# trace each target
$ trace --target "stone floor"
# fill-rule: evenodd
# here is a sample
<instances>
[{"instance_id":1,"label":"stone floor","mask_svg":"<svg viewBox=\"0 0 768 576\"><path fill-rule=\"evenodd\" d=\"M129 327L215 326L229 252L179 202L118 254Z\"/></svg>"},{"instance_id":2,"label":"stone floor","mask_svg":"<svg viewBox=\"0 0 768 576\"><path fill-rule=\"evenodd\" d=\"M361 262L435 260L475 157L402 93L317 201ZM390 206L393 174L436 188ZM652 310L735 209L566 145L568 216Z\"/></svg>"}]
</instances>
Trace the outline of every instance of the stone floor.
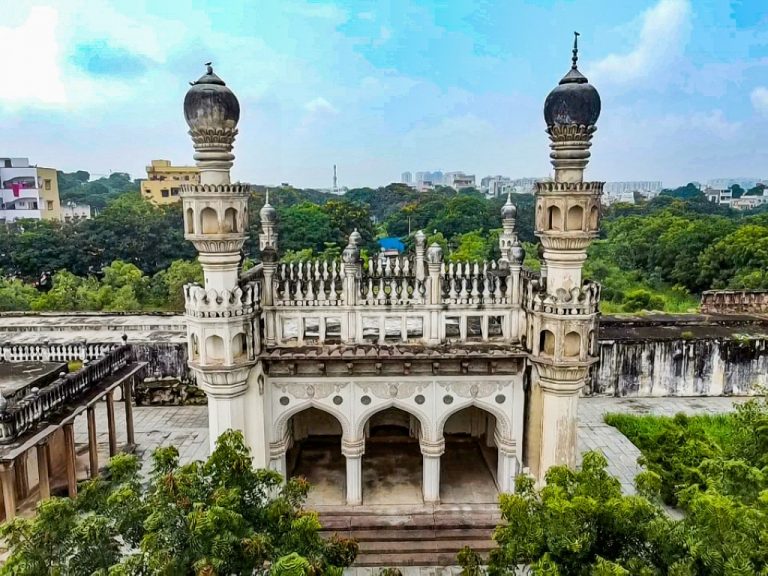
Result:
<instances>
[{"instance_id":1,"label":"stone floor","mask_svg":"<svg viewBox=\"0 0 768 576\"><path fill-rule=\"evenodd\" d=\"M734 402L741 402L747 399L718 397L674 398L624 398L600 397L581 399L579 405L579 421L578 439L580 452L596 449L602 450L609 460L609 471L619 477L626 492L633 492L633 480L639 469L636 463L640 451L615 429L603 423L603 414L610 412L621 412L639 414L673 415L679 412L691 414L730 412ZM205 458L208 452L207 410L205 406L185 406L181 407L134 407L135 433L138 453L144 464L143 470L148 472L151 466L149 456L154 448L163 445L175 444L179 449L182 462ZM458 486L469 478L459 479L462 475L480 467L487 469L479 453L456 452L449 446L443 464L443 475L460 481L450 483ZM416 444L414 454L402 453L403 462L398 463L384 458L377 464L364 466L364 490L370 490L380 483L379 478L396 469L402 470L408 458L420 477L421 461ZM108 449L106 430L106 412L104 403L97 406L97 424L101 462L105 462ZM124 412L122 403L116 403L116 427L121 441L125 441ZM473 487L482 502L489 497L492 480L489 473L488 478ZM76 424L76 441L84 446L87 442L86 420L82 416ZM440 488L448 500L455 499L450 490L444 485ZM371 444L366 452L366 456L375 456L376 450ZM307 468L303 472L309 473L311 482L313 474L307 460ZM337 486L340 480L333 475L328 478Z\"/></svg>"},{"instance_id":2,"label":"stone floor","mask_svg":"<svg viewBox=\"0 0 768 576\"><path fill-rule=\"evenodd\" d=\"M363 461L363 506L393 505L421 505L422 458L417 440L401 437L375 437L368 440ZM498 495L493 477L476 442L463 439L447 438L446 449L441 462L441 502L446 504L495 503ZM307 502L309 506L318 505L340 505L344 503L346 463L340 451L340 437L315 437L303 441L292 474L306 477L312 486Z\"/></svg>"}]
</instances>

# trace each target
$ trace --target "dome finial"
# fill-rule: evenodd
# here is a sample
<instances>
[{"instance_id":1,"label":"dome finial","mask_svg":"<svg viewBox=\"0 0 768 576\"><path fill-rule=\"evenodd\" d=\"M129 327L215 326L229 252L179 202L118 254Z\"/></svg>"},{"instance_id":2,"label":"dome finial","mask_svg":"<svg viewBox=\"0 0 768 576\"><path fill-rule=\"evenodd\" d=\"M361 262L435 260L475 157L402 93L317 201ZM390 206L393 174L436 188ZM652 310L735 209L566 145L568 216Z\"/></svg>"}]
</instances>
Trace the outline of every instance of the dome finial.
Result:
<instances>
[{"instance_id":1,"label":"dome finial","mask_svg":"<svg viewBox=\"0 0 768 576\"><path fill-rule=\"evenodd\" d=\"M573 52L572 61L572 69L577 69L578 53L578 42L579 32L574 31L574 44L572 54Z\"/></svg>"},{"instance_id":2,"label":"dome finial","mask_svg":"<svg viewBox=\"0 0 768 576\"><path fill-rule=\"evenodd\" d=\"M213 73L212 62L206 62L205 65L207 70L207 74L210 75L214 74Z\"/></svg>"}]
</instances>

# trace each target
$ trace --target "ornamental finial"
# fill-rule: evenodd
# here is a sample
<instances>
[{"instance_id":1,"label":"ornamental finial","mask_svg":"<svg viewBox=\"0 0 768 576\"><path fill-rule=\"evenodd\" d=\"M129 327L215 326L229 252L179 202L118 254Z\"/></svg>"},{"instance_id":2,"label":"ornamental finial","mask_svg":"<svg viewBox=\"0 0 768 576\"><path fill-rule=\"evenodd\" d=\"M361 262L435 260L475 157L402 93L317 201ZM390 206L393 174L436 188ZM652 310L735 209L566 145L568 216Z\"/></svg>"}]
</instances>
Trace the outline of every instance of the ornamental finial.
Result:
<instances>
[{"instance_id":1,"label":"ornamental finial","mask_svg":"<svg viewBox=\"0 0 768 576\"><path fill-rule=\"evenodd\" d=\"M572 61L572 69L577 69L578 53L578 42L579 32L574 31L574 44L572 54L573 52Z\"/></svg>"}]
</instances>

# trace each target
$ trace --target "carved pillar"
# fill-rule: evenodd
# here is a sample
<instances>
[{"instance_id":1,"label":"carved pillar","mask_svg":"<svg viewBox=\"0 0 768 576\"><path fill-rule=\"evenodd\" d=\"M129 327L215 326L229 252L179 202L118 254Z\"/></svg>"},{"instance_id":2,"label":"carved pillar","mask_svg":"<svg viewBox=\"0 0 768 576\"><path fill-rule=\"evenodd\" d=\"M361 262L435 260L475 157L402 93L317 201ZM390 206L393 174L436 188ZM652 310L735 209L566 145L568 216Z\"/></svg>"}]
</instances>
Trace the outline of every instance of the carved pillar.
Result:
<instances>
[{"instance_id":1,"label":"carved pillar","mask_svg":"<svg viewBox=\"0 0 768 576\"><path fill-rule=\"evenodd\" d=\"M438 307L442 302L442 293L441 270L443 259L442 249L439 244L434 243L427 249L427 259L429 276L427 290L427 303L433 307L430 311L429 331L427 343L431 345L439 344L441 340L441 336L440 315Z\"/></svg>"},{"instance_id":2,"label":"carved pillar","mask_svg":"<svg viewBox=\"0 0 768 576\"><path fill-rule=\"evenodd\" d=\"M437 441L432 442L422 439L420 442L420 446L423 457L423 498L425 503L430 504L438 504L440 500L440 460L445 450L445 442L443 437Z\"/></svg>"},{"instance_id":3,"label":"carved pillar","mask_svg":"<svg viewBox=\"0 0 768 576\"><path fill-rule=\"evenodd\" d=\"M286 481L288 477L286 458L287 451L290 446L291 438L287 430L286 433L282 440L275 442L271 442L269 446L270 454L270 469L278 472Z\"/></svg>"},{"instance_id":4,"label":"carved pillar","mask_svg":"<svg viewBox=\"0 0 768 576\"><path fill-rule=\"evenodd\" d=\"M418 230L415 235L415 277L417 281L424 282L426 278L425 264L426 252L426 236L422 230Z\"/></svg>"},{"instance_id":5,"label":"carved pillar","mask_svg":"<svg viewBox=\"0 0 768 576\"><path fill-rule=\"evenodd\" d=\"M96 423L95 416L95 408L90 405L87 409L88 443L89 455L89 470L91 478L95 478L99 472Z\"/></svg>"},{"instance_id":6,"label":"carved pillar","mask_svg":"<svg viewBox=\"0 0 768 576\"><path fill-rule=\"evenodd\" d=\"M248 389L248 377L251 365L222 367L218 369L197 367L195 371L198 383L205 392L208 399L209 433L210 449L214 451L217 438L228 429L246 431L246 406L245 395Z\"/></svg>"},{"instance_id":7,"label":"carved pillar","mask_svg":"<svg viewBox=\"0 0 768 576\"><path fill-rule=\"evenodd\" d=\"M50 498L50 482L48 461L49 457L48 451L49 452L48 442L47 439L36 445L37 457L39 483L38 488L40 499L42 500Z\"/></svg>"},{"instance_id":8,"label":"carved pillar","mask_svg":"<svg viewBox=\"0 0 768 576\"><path fill-rule=\"evenodd\" d=\"M123 392L126 426L127 444L131 446L135 445L135 438L132 405L133 386L136 378L132 377L130 381L126 381L123 385Z\"/></svg>"},{"instance_id":9,"label":"carved pillar","mask_svg":"<svg viewBox=\"0 0 768 576\"><path fill-rule=\"evenodd\" d=\"M347 505L352 506L362 505L362 458L365 448L365 438L353 440L342 439L342 453L346 459L346 501Z\"/></svg>"},{"instance_id":10,"label":"carved pillar","mask_svg":"<svg viewBox=\"0 0 768 576\"><path fill-rule=\"evenodd\" d=\"M113 393L112 390L106 394L105 398L107 409L109 452L111 458L117 453L117 441L115 421L115 417Z\"/></svg>"},{"instance_id":11,"label":"carved pillar","mask_svg":"<svg viewBox=\"0 0 768 576\"><path fill-rule=\"evenodd\" d=\"M497 477L498 488L500 492L514 492L515 479L519 472L519 461L517 457L517 450L514 442L510 439L503 438L496 434L494 438L497 448L498 454Z\"/></svg>"},{"instance_id":12,"label":"carved pillar","mask_svg":"<svg viewBox=\"0 0 768 576\"><path fill-rule=\"evenodd\" d=\"M65 454L68 494L71 499L77 497L77 481L76 458L73 423L69 423L64 425L63 429L65 445Z\"/></svg>"},{"instance_id":13,"label":"carved pillar","mask_svg":"<svg viewBox=\"0 0 768 576\"><path fill-rule=\"evenodd\" d=\"M0 466L0 484L2 485L3 499L5 511L5 517L6 521L12 520L16 515L16 509L17 505L14 466L13 462L3 462Z\"/></svg>"},{"instance_id":14,"label":"carved pillar","mask_svg":"<svg viewBox=\"0 0 768 576\"><path fill-rule=\"evenodd\" d=\"M277 265L276 254L272 251L263 253L262 256L267 256L269 261L263 260L262 269L264 278L263 283L262 303L266 307L274 306L274 281ZM273 310L267 309L265 313L265 338L267 346L274 346L277 341L276 316Z\"/></svg>"}]
</instances>

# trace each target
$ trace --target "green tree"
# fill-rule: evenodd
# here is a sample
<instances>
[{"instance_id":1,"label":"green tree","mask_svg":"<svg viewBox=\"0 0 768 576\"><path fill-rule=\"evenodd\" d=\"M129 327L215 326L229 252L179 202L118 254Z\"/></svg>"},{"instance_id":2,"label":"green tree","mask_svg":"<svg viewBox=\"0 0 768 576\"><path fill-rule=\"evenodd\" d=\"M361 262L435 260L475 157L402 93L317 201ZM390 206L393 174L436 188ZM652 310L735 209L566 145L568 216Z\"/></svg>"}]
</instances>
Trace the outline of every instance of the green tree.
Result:
<instances>
[{"instance_id":1,"label":"green tree","mask_svg":"<svg viewBox=\"0 0 768 576\"><path fill-rule=\"evenodd\" d=\"M298 251L309 248L316 252L323 251L326 242L331 242L333 238L331 223L331 219L320 206L306 202L304 202L279 211L279 227L280 241L279 246L282 251Z\"/></svg>"},{"instance_id":2,"label":"green tree","mask_svg":"<svg viewBox=\"0 0 768 576\"><path fill-rule=\"evenodd\" d=\"M0 279L0 311L25 311L30 309L32 303L39 295L38 291L31 286L18 279Z\"/></svg>"},{"instance_id":3,"label":"green tree","mask_svg":"<svg viewBox=\"0 0 768 576\"><path fill-rule=\"evenodd\" d=\"M302 480L292 479L285 483L274 471L252 469L250 455L239 432L229 431L221 436L207 461L180 465L176 447L160 448L152 455L153 467L148 486L144 486L139 475L139 463L135 456L122 455L111 459L108 476L87 481L76 500L55 498L42 502L34 518L18 518L0 527L0 532L10 551L0 575L27 576L50 574L73 576L99 574L121 576L144 574L203 575L248 575L261 572L271 564L279 574L335 575L354 560L357 550L355 542L337 538L327 541L319 536L320 524L316 515L301 508L309 486Z\"/></svg>"},{"instance_id":4,"label":"green tree","mask_svg":"<svg viewBox=\"0 0 768 576\"><path fill-rule=\"evenodd\" d=\"M487 239L480 231L474 231L459 235L456 239L457 246L450 254L449 260L455 262L482 262L488 260L490 256L492 248Z\"/></svg>"},{"instance_id":5,"label":"green tree","mask_svg":"<svg viewBox=\"0 0 768 576\"><path fill-rule=\"evenodd\" d=\"M624 496L619 481L607 474L605 457L599 451L584 454L582 470L576 471L563 467L553 467L546 473L546 487L536 490L532 479L519 476L515 494L504 494L499 497L503 522L492 534L499 547L489 552L488 573L493 576L514 573L519 565L529 565L535 575L584 576L595 574L624 574L641 575L694 574L680 570L685 563L685 545L676 525L652 499L654 495L650 489L647 496ZM641 478L639 486L652 486L654 482Z\"/></svg>"}]
</instances>

